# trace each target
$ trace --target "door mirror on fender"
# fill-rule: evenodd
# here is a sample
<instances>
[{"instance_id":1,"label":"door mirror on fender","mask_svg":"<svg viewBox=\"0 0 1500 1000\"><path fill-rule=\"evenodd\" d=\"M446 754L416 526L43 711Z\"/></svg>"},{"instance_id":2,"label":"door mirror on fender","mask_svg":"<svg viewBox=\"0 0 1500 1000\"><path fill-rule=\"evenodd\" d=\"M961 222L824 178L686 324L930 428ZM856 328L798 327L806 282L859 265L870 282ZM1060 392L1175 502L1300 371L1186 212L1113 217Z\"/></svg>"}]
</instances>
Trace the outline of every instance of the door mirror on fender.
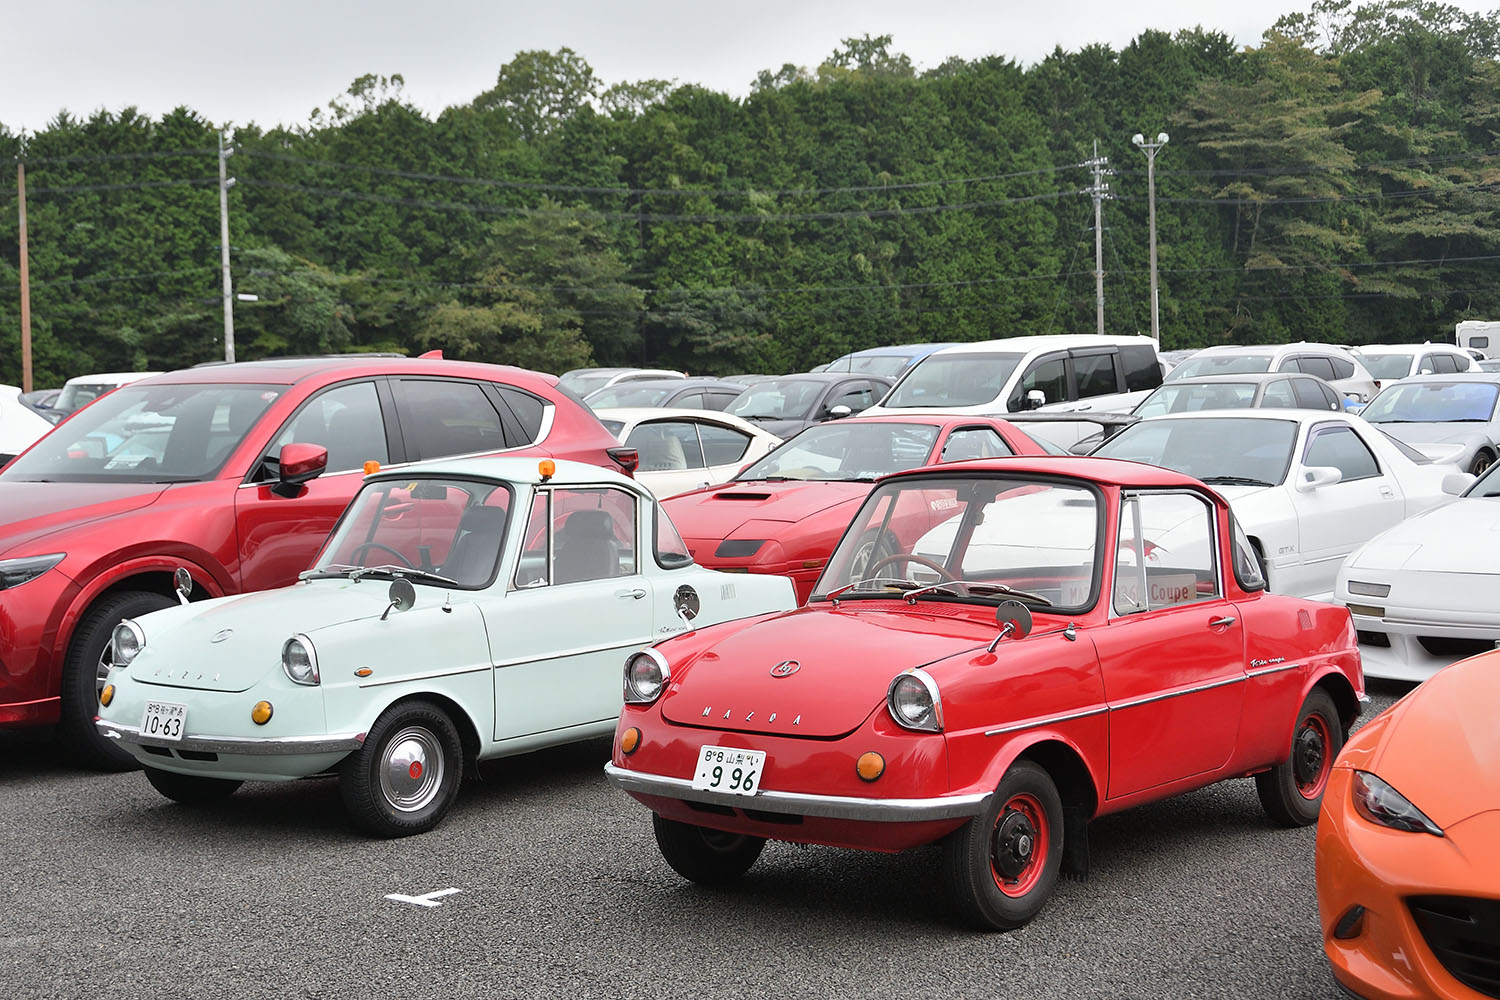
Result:
<instances>
[{"instance_id":1,"label":"door mirror on fender","mask_svg":"<svg viewBox=\"0 0 1500 1000\"><path fill-rule=\"evenodd\" d=\"M290 497L296 495L304 484L322 474L327 469L328 453L324 446L312 443L290 443L281 448L276 460L269 463L277 478L271 488L272 492L280 496Z\"/></svg>"},{"instance_id":2,"label":"door mirror on fender","mask_svg":"<svg viewBox=\"0 0 1500 1000\"><path fill-rule=\"evenodd\" d=\"M1335 484L1341 481L1342 473L1337 467L1306 467L1296 480L1295 485L1297 492L1310 493L1320 488Z\"/></svg>"}]
</instances>

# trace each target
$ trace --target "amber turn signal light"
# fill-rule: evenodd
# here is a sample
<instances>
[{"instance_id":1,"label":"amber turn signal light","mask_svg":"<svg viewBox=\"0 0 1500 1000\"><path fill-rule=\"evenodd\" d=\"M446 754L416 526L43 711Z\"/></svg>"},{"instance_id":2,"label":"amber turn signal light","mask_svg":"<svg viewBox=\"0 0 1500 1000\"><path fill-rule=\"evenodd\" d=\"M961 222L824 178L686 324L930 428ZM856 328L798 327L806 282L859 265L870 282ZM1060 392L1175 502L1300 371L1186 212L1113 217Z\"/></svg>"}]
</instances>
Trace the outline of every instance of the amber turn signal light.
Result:
<instances>
[{"instance_id":1,"label":"amber turn signal light","mask_svg":"<svg viewBox=\"0 0 1500 1000\"><path fill-rule=\"evenodd\" d=\"M107 684L100 693L99 700L101 705L107 707L112 701L114 693L114 688L112 684Z\"/></svg>"},{"instance_id":2,"label":"amber turn signal light","mask_svg":"<svg viewBox=\"0 0 1500 1000\"><path fill-rule=\"evenodd\" d=\"M622 751L627 755L631 754L640 747L641 739L641 733L638 728L632 727L626 730L622 736L620 744Z\"/></svg>"},{"instance_id":3,"label":"amber turn signal light","mask_svg":"<svg viewBox=\"0 0 1500 1000\"><path fill-rule=\"evenodd\" d=\"M260 701L255 704L252 710L251 715L252 721L259 725L264 725L270 720L273 714L273 706L267 701Z\"/></svg>"},{"instance_id":4,"label":"amber turn signal light","mask_svg":"<svg viewBox=\"0 0 1500 1000\"><path fill-rule=\"evenodd\" d=\"M367 677L373 674L373 670L368 667L361 667L354 671L355 676L363 678L363 677Z\"/></svg>"},{"instance_id":5,"label":"amber turn signal light","mask_svg":"<svg viewBox=\"0 0 1500 1000\"><path fill-rule=\"evenodd\" d=\"M856 772L861 779L867 782L872 782L882 776L885 766L885 761L879 753L871 751L863 753L858 759L856 765Z\"/></svg>"}]
</instances>

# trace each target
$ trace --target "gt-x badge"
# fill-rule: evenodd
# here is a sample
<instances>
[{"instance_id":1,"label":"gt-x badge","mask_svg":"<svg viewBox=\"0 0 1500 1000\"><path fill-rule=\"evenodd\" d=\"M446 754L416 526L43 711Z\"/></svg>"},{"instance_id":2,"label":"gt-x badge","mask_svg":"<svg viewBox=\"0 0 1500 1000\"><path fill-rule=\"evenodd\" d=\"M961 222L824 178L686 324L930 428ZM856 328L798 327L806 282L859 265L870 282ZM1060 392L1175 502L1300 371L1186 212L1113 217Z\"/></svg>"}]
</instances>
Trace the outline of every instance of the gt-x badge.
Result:
<instances>
[{"instance_id":1,"label":"gt-x badge","mask_svg":"<svg viewBox=\"0 0 1500 1000\"><path fill-rule=\"evenodd\" d=\"M792 659L779 662L770 669L771 676L778 678L782 678L790 676L800 670L800 665L799 661Z\"/></svg>"},{"instance_id":2,"label":"gt-x badge","mask_svg":"<svg viewBox=\"0 0 1500 1000\"><path fill-rule=\"evenodd\" d=\"M217 632L209 638L211 643L217 643L228 639L233 633L233 629L226 628Z\"/></svg>"}]
</instances>

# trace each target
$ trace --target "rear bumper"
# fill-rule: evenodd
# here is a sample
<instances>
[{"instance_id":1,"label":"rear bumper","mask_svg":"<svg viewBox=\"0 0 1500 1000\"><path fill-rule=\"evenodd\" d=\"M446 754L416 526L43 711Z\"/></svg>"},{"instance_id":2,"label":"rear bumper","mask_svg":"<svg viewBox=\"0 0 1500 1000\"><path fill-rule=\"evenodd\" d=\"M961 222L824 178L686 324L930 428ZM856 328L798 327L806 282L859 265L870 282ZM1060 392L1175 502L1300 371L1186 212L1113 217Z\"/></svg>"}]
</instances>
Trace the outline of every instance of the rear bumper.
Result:
<instances>
[{"instance_id":1,"label":"rear bumper","mask_svg":"<svg viewBox=\"0 0 1500 1000\"><path fill-rule=\"evenodd\" d=\"M141 735L138 727L96 719L95 724L104 737L118 740L122 743L191 752L256 756L275 755L313 755L351 752L362 748L364 734L288 737L274 739L226 736L185 736L179 740L165 740Z\"/></svg>"}]
</instances>

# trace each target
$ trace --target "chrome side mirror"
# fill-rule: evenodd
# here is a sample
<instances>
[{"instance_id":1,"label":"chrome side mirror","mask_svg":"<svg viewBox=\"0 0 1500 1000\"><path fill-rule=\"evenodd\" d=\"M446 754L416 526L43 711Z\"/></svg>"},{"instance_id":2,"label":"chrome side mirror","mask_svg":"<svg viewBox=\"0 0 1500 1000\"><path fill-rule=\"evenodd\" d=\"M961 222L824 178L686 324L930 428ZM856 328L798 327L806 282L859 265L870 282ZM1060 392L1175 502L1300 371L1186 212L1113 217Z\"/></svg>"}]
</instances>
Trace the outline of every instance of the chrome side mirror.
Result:
<instances>
[{"instance_id":1,"label":"chrome side mirror","mask_svg":"<svg viewBox=\"0 0 1500 1000\"><path fill-rule=\"evenodd\" d=\"M398 577L392 581L388 590L388 605L380 620L385 621L391 611L404 612L411 609L415 605L416 597L414 586L409 580L403 577Z\"/></svg>"},{"instance_id":2,"label":"chrome side mirror","mask_svg":"<svg viewBox=\"0 0 1500 1000\"><path fill-rule=\"evenodd\" d=\"M193 588L193 584L190 572L184 567L178 567L174 572L174 581L175 591L181 604L188 604L190 595Z\"/></svg>"},{"instance_id":3,"label":"chrome side mirror","mask_svg":"<svg viewBox=\"0 0 1500 1000\"><path fill-rule=\"evenodd\" d=\"M1023 604L1014 600L1007 600L999 603L996 609L996 622L1000 627L1000 631L987 649L992 654L1000 642L1007 637L1024 638L1032 632L1033 620L1030 610Z\"/></svg>"}]
</instances>

